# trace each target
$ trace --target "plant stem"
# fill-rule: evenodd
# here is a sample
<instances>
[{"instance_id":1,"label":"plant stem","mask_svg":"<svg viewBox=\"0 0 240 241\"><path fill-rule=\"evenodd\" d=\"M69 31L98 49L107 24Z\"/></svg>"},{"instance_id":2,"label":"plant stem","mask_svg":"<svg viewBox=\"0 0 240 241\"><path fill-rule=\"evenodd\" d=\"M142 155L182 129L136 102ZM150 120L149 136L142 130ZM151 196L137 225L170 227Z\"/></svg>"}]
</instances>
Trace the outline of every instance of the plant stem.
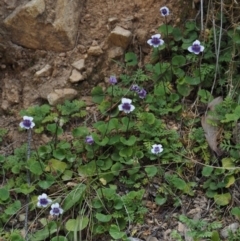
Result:
<instances>
[{"instance_id":1,"label":"plant stem","mask_svg":"<svg viewBox=\"0 0 240 241\"><path fill-rule=\"evenodd\" d=\"M25 232L25 237L26 241L28 240L28 219L29 203L29 194L27 194L26 202L25 213L25 222L24 226ZM31 133L31 129L28 129L28 136L27 153L27 161L29 160L31 152L31 141L32 137ZM28 169L26 170L27 184L30 186L31 179L30 174Z\"/></svg>"},{"instance_id":2,"label":"plant stem","mask_svg":"<svg viewBox=\"0 0 240 241\"><path fill-rule=\"evenodd\" d=\"M112 84L112 88L111 99L110 106L110 110L112 110L113 102L113 86ZM105 137L109 126L110 116L111 115L108 115L109 119L107 123L107 126L105 132L103 136L103 139Z\"/></svg>"}]
</instances>

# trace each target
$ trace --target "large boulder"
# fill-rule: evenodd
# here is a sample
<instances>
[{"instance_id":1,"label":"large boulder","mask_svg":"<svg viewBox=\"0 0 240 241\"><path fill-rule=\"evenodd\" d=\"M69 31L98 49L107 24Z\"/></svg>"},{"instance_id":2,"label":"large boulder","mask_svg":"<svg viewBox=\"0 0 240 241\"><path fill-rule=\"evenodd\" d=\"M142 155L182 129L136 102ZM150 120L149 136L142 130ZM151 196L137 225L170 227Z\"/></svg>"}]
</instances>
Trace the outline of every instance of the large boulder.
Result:
<instances>
[{"instance_id":1,"label":"large boulder","mask_svg":"<svg viewBox=\"0 0 240 241\"><path fill-rule=\"evenodd\" d=\"M4 20L4 24L11 36L11 41L26 48L37 49L52 50L57 52L70 50L74 47L78 30L78 25L80 16L79 5L79 0L32 0L18 7Z\"/></svg>"}]
</instances>

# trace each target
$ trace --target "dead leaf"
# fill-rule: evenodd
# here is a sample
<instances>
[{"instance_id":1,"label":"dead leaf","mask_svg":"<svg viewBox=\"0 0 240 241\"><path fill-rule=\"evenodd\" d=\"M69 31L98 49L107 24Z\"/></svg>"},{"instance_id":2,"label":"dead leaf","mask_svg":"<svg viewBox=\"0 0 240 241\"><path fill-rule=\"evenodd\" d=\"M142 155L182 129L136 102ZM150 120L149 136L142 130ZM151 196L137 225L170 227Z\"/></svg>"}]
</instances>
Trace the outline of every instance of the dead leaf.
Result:
<instances>
[{"instance_id":1,"label":"dead leaf","mask_svg":"<svg viewBox=\"0 0 240 241\"><path fill-rule=\"evenodd\" d=\"M209 121L217 121L217 119L208 113L206 115L202 116L201 121L202 126L204 130L206 139L208 143L210 148L218 155L216 156L221 156L223 153L221 149L219 148L218 147L218 143L217 141L220 130L218 126L214 126L210 124L209 125ZM218 97L216 98L208 104L208 109L212 111L214 111L216 105L222 102L222 97Z\"/></svg>"}]
</instances>

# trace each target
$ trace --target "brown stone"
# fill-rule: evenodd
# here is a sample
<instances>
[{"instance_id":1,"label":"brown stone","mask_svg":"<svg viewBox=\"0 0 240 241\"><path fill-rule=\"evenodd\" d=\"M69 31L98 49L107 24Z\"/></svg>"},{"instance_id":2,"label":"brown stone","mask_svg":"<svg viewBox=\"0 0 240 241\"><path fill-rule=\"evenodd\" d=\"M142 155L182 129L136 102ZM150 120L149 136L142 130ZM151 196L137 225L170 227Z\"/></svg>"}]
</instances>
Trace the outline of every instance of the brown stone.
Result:
<instances>
[{"instance_id":1,"label":"brown stone","mask_svg":"<svg viewBox=\"0 0 240 241\"><path fill-rule=\"evenodd\" d=\"M122 56L123 56L124 52L123 48L121 47L115 47L111 48L108 52L108 58L111 59L116 59Z\"/></svg>"},{"instance_id":2,"label":"brown stone","mask_svg":"<svg viewBox=\"0 0 240 241\"><path fill-rule=\"evenodd\" d=\"M81 60L75 61L72 65L73 67L80 71L84 69L85 67L85 60L83 59L79 59Z\"/></svg>"},{"instance_id":3,"label":"brown stone","mask_svg":"<svg viewBox=\"0 0 240 241\"><path fill-rule=\"evenodd\" d=\"M11 41L17 44L28 48L37 49L41 49L57 51L66 51L71 49L74 47L76 38L79 19L80 15L78 10L79 2L78 0L56 0L55 7L52 11L47 11L48 8L51 1L39 0L33 0L16 8L4 21L5 26L11 34ZM50 14L54 16L47 16Z\"/></svg>"},{"instance_id":4,"label":"brown stone","mask_svg":"<svg viewBox=\"0 0 240 241\"><path fill-rule=\"evenodd\" d=\"M82 74L77 70L73 69L70 78L69 76L69 81L72 83L76 83L80 81L84 80L84 78Z\"/></svg>"},{"instance_id":5,"label":"brown stone","mask_svg":"<svg viewBox=\"0 0 240 241\"><path fill-rule=\"evenodd\" d=\"M132 37L132 33L128 30L125 29L119 26L116 26L112 32L110 34L108 40L113 44L116 46L123 47L121 48L126 49L128 46L130 42Z\"/></svg>"},{"instance_id":6,"label":"brown stone","mask_svg":"<svg viewBox=\"0 0 240 241\"><path fill-rule=\"evenodd\" d=\"M47 97L49 104L54 106L55 105L63 103L66 100L71 100L75 98L78 92L74 89L67 88L63 89L57 89L55 90L47 96Z\"/></svg>"},{"instance_id":7,"label":"brown stone","mask_svg":"<svg viewBox=\"0 0 240 241\"><path fill-rule=\"evenodd\" d=\"M94 56L100 56L103 52L100 46L91 46L88 50L88 54Z\"/></svg>"},{"instance_id":8,"label":"brown stone","mask_svg":"<svg viewBox=\"0 0 240 241\"><path fill-rule=\"evenodd\" d=\"M35 76L38 77L43 77L50 76L52 72L53 69L51 65L48 64L44 66L45 67L35 73Z\"/></svg>"}]
</instances>

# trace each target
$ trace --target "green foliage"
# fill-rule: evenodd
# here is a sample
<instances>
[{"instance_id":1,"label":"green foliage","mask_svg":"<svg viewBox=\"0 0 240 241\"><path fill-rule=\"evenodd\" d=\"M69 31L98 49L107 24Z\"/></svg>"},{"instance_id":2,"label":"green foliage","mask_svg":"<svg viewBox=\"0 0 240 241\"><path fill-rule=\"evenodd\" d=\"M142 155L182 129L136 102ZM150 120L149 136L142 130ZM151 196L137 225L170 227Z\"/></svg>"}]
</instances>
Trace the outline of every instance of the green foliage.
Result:
<instances>
[{"instance_id":1,"label":"green foliage","mask_svg":"<svg viewBox=\"0 0 240 241\"><path fill-rule=\"evenodd\" d=\"M195 40L200 38L199 27L196 21L186 21L184 28L163 24L158 29L167 44L152 49L152 60L144 66L138 62L138 55L133 52L126 52L124 62L119 64L123 68L117 85L110 85L105 89L97 85L91 90L92 100L99 112L94 123L90 123L84 102L80 100L67 101L54 107L48 105L34 106L21 111L21 115L32 116L36 125L34 129L34 139L41 138L43 133L49 141L31 150L24 144L7 155L0 155L0 164L5 178L0 190L0 204L3 211L0 215L0 224L3 226L19 213L26 204L23 201L25 196L31 196L30 211L37 213L41 227L30 234L30 240L36 241L47 240L77 240L80 235L91 233L92 239L98 239L100 234L114 240L127 240L126 229L131 225L143 223L147 209L142 201L146 198L145 192L147 185L152 185L152 181L156 179L161 183L153 199L157 205L182 205L182 195L194 196L197 189L204 190L207 197L213 199L215 204L220 208L231 203L232 194L229 190L239 178L240 146L238 124L240 118L239 95L239 75L238 71L240 35L239 27L232 26L222 33L218 66L216 66L216 45L212 28L209 29L209 37L204 39L204 53L197 55L188 52L188 48ZM200 116L206 113L207 104L218 95L223 96L223 101L212 110L209 106L209 124L219 129L218 146L227 154L219 158L217 169L214 156L206 139L206 134L201 126ZM222 226L217 222L208 223L204 220L194 220L182 215L178 218L191 229L188 234L195 240L208 239L219 240L218 229ZM62 219L47 220L45 210L36 209L37 197L40 193L48 193L53 200L60 203L64 211ZM128 114L120 111L118 107L122 98L130 98L135 108L133 112ZM3 230L3 235L10 240L21 240L20 232ZM197 171L201 181L196 182L196 177L188 175L196 172L195 158L200 163L204 163L204 167ZM131 90L132 85L137 85L147 91L146 98L141 98L138 91ZM152 146L157 143L162 144L163 152L156 154L152 153ZM4 142L8 130L0 128L0 144ZM176 240L184 240L175 230L171 236ZM229 235L229 240L238 240L239 232ZM240 216L238 208L232 208L232 214L238 218ZM92 136L94 143L89 144L85 142L86 136ZM28 184L27 172L32 179ZM215 30L218 38L220 34L219 30ZM86 240L90 237L81 237Z\"/></svg>"},{"instance_id":2,"label":"green foliage","mask_svg":"<svg viewBox=\"0 0 240 241\"><path fill-rule=\"evenodd\" d=\"M216 230L220 229L222 226L221 222L214 222L210 223L204 220L199 219L201 220L191 219L189 218L184 215L180 215L179 218L180 222L184 223L187 227L189 230L187 233L188 236L192 238L194 239L192 240L199 241L203 239L210 238L212 238L207 240L216 240L216 237L219 237L218 233ZM175 231L176 232L172 232L171 236L174 238L178 238L175 240L183 240L180 234L179 234Z\"/></svg>"}]
</instances>

